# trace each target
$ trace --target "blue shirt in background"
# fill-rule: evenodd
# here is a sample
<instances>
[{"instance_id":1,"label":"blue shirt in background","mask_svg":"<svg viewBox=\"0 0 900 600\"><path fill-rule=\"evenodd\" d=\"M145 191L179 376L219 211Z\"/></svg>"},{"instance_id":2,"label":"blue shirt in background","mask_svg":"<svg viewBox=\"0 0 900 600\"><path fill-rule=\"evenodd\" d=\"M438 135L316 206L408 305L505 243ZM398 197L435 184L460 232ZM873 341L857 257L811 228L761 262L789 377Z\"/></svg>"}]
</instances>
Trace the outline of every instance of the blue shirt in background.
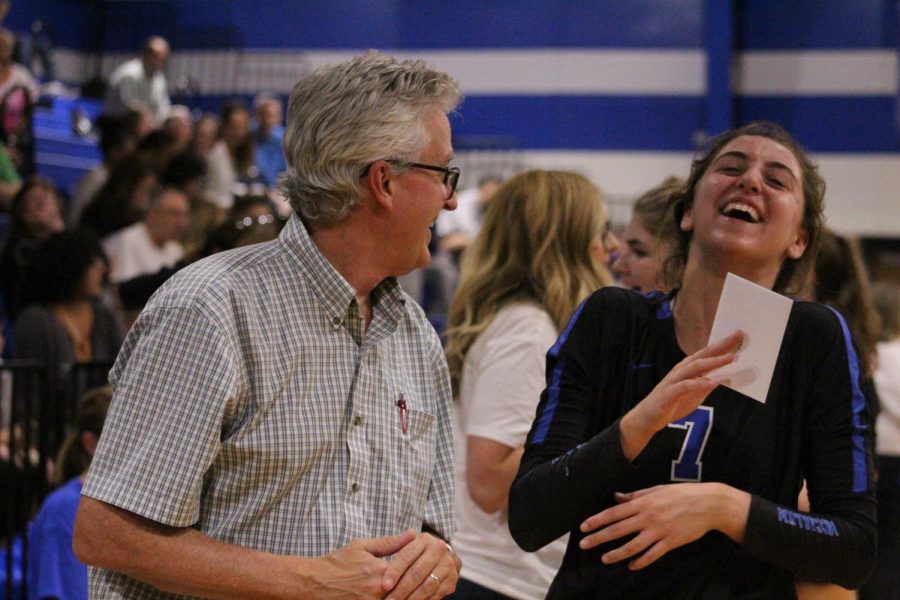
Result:
<instances>
[{"instance_id":1,"label":"blue shirt in background","mask_svg":"<svg viewBox=\"0 0 900 600\"><path fill-rule=\"evenodd\" d=\"M273 129L269 135L263 138L257 130L255 134L255 149L254 162L262 179L268 187L276 186L278 175L287 169L282 147L284 128L280 126Z\"/></svg>"},{"instance_id":2,"label":"blue shirt in background","mask_svg":"<svg viewBox=\"0 0 900 600\"><path fill-rule=\"evenodd\" d=\"M43 598L57 598L61 600L87 599L87 567L76 559L72 550L73 526L82 488L81 478L77 476L46 497L38 513L29 528L28 565L28 600L39 600Z\"/></svg>"}]
</instances>

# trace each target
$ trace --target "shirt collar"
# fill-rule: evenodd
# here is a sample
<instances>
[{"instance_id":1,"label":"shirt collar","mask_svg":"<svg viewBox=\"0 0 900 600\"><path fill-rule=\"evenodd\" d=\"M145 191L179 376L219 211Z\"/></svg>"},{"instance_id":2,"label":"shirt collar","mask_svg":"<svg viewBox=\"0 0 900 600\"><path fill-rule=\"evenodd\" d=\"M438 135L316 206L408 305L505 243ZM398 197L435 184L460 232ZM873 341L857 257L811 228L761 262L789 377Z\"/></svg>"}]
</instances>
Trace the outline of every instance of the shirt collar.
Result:
<instances>
[{"instance_id":1,"label":"shirt collar","mask_svg":"<svg viewBox=\"0 0 900 600\"><path fill-rule=\"evenodd\" d=\"M355 290L322 254L311 238L301 219L295 214L290 217L279 237L282 245L307 278L334 323L341 322L345 319L350 305L355 299ZM403 314L407 298L395 277L387 277L378 284L371 294L370 299L374 313L383 311L389 319L396 322Z\"/></svg>"}]
</instances>

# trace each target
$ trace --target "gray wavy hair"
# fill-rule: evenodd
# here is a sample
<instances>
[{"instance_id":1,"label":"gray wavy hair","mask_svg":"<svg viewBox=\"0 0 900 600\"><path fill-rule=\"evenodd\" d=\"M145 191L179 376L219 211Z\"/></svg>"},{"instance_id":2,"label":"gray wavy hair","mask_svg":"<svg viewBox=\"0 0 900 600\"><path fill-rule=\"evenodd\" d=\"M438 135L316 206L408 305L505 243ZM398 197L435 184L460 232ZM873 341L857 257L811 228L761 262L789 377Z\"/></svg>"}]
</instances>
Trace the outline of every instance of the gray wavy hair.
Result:
<instances>
[{"instance_id":1,"label":"gray wavy hair","mask_svg":"<svg viewBox=\"0 0 900 600\"><path fill-rule=\"evenodd\" d=\"M438 105L446 114L455 109L460 99L458 83L447 74L433 69L420 60L399 60L371 51L341 64L321 69L302 79L294 86L289 99L283 147L289 169L281 181L282 190L294 210L307 226L342 221L360 200L362 192L360 177L371 163L379 159L412 160L430 141L423 122L424 113L430 108Z\"/></svg>"}]
</instances>

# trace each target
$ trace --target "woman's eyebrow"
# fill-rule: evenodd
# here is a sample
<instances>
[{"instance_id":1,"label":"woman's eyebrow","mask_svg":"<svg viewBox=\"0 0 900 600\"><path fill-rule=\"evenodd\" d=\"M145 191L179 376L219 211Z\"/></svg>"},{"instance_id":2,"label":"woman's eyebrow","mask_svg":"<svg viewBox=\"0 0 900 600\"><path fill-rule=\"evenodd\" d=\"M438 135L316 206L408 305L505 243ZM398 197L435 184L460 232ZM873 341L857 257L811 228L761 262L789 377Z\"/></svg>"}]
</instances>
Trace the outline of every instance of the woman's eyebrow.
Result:
<instances>
[{"instance_id":1,"label":"woman's eyebrow","mask_svg":"<svg viewBox=\"0 0 900 600\"><path fill-rule=\"evenodd\" d=\"M785 164L778 161L770 161L765 163L765 166L769 168L773 168L785 171L797 182L798 178L791 168ZM717 157L714 162L726 157L735 158L745 161L749 161L749 156L743 152L734 150L722 154Z\"/></svg>"}]
</instances>

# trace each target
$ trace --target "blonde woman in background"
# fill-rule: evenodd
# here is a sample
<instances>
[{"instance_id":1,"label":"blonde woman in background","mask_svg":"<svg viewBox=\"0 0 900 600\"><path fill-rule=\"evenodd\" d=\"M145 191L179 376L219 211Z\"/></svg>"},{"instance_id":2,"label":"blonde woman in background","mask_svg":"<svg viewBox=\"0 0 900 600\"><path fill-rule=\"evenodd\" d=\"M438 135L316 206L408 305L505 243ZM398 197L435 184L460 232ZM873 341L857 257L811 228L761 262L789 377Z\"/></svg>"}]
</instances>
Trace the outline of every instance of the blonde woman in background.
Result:
<instances>
[{"instance_id":1,"label":"blonde woman in background","mask_svg":"<svg viewBox=\"0 0 900 600\"><path fill-rule=\"evenodd\" d=\"M462 259L460 285L450 307L447 356L457 402L457 511L460 525L452 544L464 562L455 598L544 598L565 551L564 537L534 554L521 551L510 536L507 525L508 490L515 475L544 381L545 356L578 304L594 290L613 282L605 263L616 244L608 229L608 217L598 189L584 177L569 172L535 170L520 174L501 186L488 206L481 231Z\"/></svg>"}]
</instances>

